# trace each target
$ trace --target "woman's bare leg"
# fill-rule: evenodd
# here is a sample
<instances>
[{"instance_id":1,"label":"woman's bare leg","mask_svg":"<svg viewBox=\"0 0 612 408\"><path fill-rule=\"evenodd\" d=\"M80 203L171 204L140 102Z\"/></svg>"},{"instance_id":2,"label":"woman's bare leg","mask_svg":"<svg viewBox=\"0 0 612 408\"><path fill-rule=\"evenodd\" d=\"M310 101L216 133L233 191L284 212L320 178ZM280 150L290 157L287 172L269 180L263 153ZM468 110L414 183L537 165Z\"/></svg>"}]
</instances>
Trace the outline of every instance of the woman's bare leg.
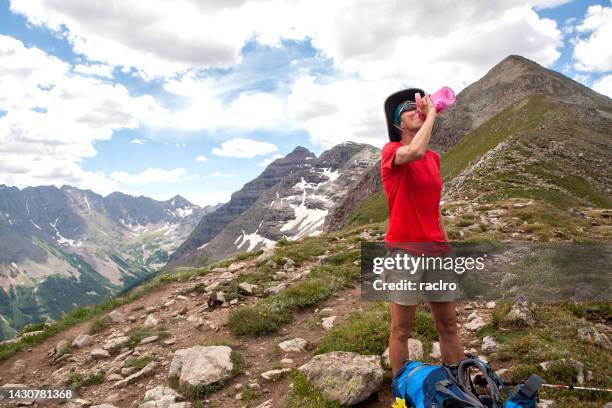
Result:
<instances>
[{"instance_id":1,"label":"woman's bare leg","mask_svg":"<svg viewBox=\"0 0 612 408\"><path fill-rule=\"evenodd\" d=\"M407 342L410 337L414 321L416 310L416 305L406 306L391 302L390 304L391 322L391 330L389 342L389 356L393 377L409 357Z\"/></svg>"},{"instance_id":2,"label":"woman's bare leg","mask_svg":"<svg viewBox=\"0 0 612 408\"><path fill-rule=\"evenodd\" d=\"M456 315L456 304L453 302L430 302L431 311L434 319L437 331L439 335L440 347L443 362L449 364L455 364L464 358L464 350L458 335Z\"/></svg>"}]
</instances>

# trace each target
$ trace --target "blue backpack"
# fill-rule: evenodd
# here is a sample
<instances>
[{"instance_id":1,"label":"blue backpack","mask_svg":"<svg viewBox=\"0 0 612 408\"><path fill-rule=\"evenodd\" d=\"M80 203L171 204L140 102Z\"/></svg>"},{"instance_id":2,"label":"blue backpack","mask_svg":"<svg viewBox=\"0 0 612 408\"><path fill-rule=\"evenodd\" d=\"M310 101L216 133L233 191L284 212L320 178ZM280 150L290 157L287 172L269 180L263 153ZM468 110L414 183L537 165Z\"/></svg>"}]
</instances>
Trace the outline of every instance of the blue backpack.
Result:
<instances>
[{"instance_id":1,"label":"blue backpack","mask_svg":"<svg viewBox=\"0 0 612 408\"><path fill-rule=\"evenodd\" d=\"M470 357L460 361L456 375L446 366L432 365L415 361L409 361L398 371L393 380L393 396L395 400L394 408L520 408L535 408L537 397L537 390L541 384L541 379L533 375L526 384L517 387L504 406L500 394L501 388L507 396L509 392L503 382L490 366L479 359ZM470 375L470 368L480 371L480 379L481 385L487 385L490 392L488 395L482 395L477 392ZM531 381L533 377L539 379L539 383L535 380Z\"/></svg>"}]
</instances>

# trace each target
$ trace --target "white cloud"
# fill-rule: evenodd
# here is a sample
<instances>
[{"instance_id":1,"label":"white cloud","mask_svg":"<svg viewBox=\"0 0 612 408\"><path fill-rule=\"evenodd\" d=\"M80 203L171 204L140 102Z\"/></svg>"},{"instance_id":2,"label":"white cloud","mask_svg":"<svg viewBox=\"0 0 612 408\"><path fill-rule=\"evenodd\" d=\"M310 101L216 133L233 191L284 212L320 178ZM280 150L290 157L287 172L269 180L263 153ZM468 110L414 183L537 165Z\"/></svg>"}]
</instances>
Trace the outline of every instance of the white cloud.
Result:
<instances>
[{"instance_id":1,"label":"white cloud","mask_svg":"<svg viewBox=\"0 0 612 408\"><path fill-rule=\"evenodd\" d=\"M582 23L575 28L579 33L588 34L585 38L579 36L574 39L574 58L576 61L576 69L591 72L604 72L612 70L612 28L612 7L603 7L599 5L595 5L589 7Z\"/></svg>"},{"instance_id":2,"label":"white cloud","mask_svg":"<svg viewBox=\"0 0 612 408\"><path fill-rule=\"evenodd\" d=\"M275 154L270 157L263 160L264 161L259 162L259 165L265 167L277 159L280 158L285 157L281 154Z\"/></svg>"},{"instance_id":3,"label":"white cloud","mask_svg":"<svg viewBox=\"0 0 612 408\"><path fill-rule=\"evenodd\" d=\"M87 65L83 64L79 64L74 67L74 71L81 74L97 76L107 78L113 78L113 67L109 65L105 64L93 64Z\"/></svg>"},{"instance_id":4,"label":"white cloud","mask_svg":"<svg viewBox=\"0 0 612 408\"><path fill-rule=\"evenodd\" d=\"M600 78L600 79L594 82L592 87L595 91L605 95L611 98L612 98L612 74L610 74Z\"/></svg>"},{"instance_id":5,"label":"white cloud","mask_svg":"<svg viewBox=\"0 0 612 408\"><path fill-rule=\"evenodd\" d=\"M235 177L236 175L237 174L224 173L220 171L216 171L210 174L211 177Z\"/></svg>"},{"instance_id":6,"label":"white cloud","mask_svg":"<svg viewBox=\"0 0 612 408\"><path fill-rule=\"evenodd\" d=\"M115 171L110 174L110 178L118 182L128 184L138 184L161 183L174 183L197 178L198 176L193 174L189 174L185 168L178 168L170 170L159 168L148 168L145 170L136 174L132 174L122 171Z\"/></svg>"},{"instance_id":7,"label":"white cloud","mask_svg":"<svg viewBox=\"0 0 612 408\"><path fill-rule=\"evenodd\" d=\"M7 112L0 119L0 163L4 163L4 171L0 172L0 182L23 187L29 185L52 184L69 184L106 193L119 189L116 181L107 179L104 174L85 171L81 168L81 161L97 154L93 145L96 140L107 140L119 129L133 129L139 127L138 114L154 108L155 104L150 96L132 98L126 88L119 84L112 84L96 78L82 76L71 72L71 66L35 47L27 48L21 41L0 34L0 110Z\"/></svg>"},{"instance_id":8,"label":"white cloud","mask_svg":"<svg viewBox=\"0 0 612 408\"><path fill-rule=\"evenodd\" d=\"M427 3L368 0L296 0L216 1L178 0L170 3L159 0L144 3L134 0L110 3L103 1L11 0L11 10L23 14L31 24L46 26L68 39L75 50L91 61L128 72L133 69L145 78L161 77L165 91L185 98L178 110L163 109L151 98L124 111L134 118L135 123L147 128L186 131L208 130L238 136L252 130L291 129L301 128L308 131L313 142L327 147L347 139L378 144L385 139L381 104L387 94L407 85L419 86L431 92L443 85L451 86L458 92L509 54L519 54L549 67L558 59L563 35L553 20L539 17L533 8L555 7L567 0L504 0L483 5L479 0L456 2L433 0ZM319 51L318 58L329 58L336 70L333 78L314 78L305 73L296 77L288 100L281 94L233 89L229 101L227 85L220 85L216 77L203 75L201 68L233 66L240 61L240 49L252 38L266 45L279 46L283 39L308 40ZM265 153L241 151L236 156L229 147L214 149L221 155L231 157L251 157Z\"/></svg>"},{"instance_id":9,"label":"white cloud","mask_svg":"<svg viewBox=\"0 0 612 408\"><path fill-rule=\"evenodd\" d=\"M131 144L143 144L147 141L146 140L138 138L135 138L130 141Z\"/></svg>"},{"instance_id":10,"label":"white cloud","mask_svg":"<svg viewBox=\"0 0 612 408\"><path fill-rule=\"evenodd\" d=\"M193 203L203 207L207 205L214 205L220 203L224 203L229 201L232 195L232 191L213 191L202 189L196 189L198 190L186 191L181 191L181 195Z\"/></svg>"},{"instance_id":11,"label":"white cloud","mask_svg":"<svg viewBox=\"0 0 612 408\"><path fill-rule=\"evenodd\" d=\"M201 155L198 155L195 160L198 162L206 162L208 160L205 156Z\"/></svg>"},{"instance_id":12,"label":"white cloud","mask_svg":"<svg viewBox=\"0 0 612 408\"><path fill-rule=\"evenodd\" d=\"M252 158L259 155L265 155L277 151L278 149L275 145L268 142L263 142L245 138L234 138L222 143L220 147L213 148L212 153L213 154L218 156L244 158Z\"/></svg>"}]
</instances>

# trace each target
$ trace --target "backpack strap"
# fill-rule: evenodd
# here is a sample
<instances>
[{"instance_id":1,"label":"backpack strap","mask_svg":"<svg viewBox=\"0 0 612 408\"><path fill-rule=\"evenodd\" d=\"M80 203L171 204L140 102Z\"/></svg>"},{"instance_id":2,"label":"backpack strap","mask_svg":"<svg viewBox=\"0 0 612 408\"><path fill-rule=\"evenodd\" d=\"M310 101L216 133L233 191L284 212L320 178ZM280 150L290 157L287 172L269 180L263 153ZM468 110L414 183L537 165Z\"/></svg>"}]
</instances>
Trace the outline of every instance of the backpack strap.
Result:
<instances>
[{"instance_id":1,"label":"backpack strap","mask_svg":"<svg viewBox=\"0 0 612 408\"><path fill-rule=\"evenodd\" d=\"M507 395L508 393L507 388L499 376L494 372L490 366L479 359L475 358L466 358L460 362L457 375L457 379L460 385L467 390L468 388L468 380L471 384L471 380L468 373L470 367L475 367L482 373L490 390L490 394L493 404L493 408L502 408L502 403L499 388L501 387ZM473 387L470 392L474 394L474 397L478 398Z\"/></svg>"},{"instance_id":2,"label":"backpack strap","mask_svg":"<svg viewBox=\"0 0 612 408\"><path fill-rule=\"evenodd\" d=\"M436 391L452 398L452 399L460 401L466 404L470 407L479 408L485 408L481 401L472 397L469 393L463 393L468 398L462 398L457 395L448 389L448 386L455 384L456 385L453 381L445 380L439 381L436 385Z\"/></svg>"}]
</instances>

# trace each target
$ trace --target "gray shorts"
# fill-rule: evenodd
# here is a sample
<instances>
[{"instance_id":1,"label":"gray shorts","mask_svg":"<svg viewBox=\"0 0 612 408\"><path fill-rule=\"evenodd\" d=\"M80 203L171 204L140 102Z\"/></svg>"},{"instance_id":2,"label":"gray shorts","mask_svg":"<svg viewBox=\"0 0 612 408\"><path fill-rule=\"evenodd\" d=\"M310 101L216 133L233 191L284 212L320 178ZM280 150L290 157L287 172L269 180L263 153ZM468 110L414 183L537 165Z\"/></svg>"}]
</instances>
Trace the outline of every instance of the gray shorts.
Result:
<instances>
[{"instance_id":1,"label":"gray shorts","mask_svg":"<svg viewBox=\"0 0 612 408\"><path fill-rule=\"evenodd\" d=\"M457 276L452 270L446 270L439 267L432 259L429 267L425 268L421 261L420 267L409 271L405 269L397 269L385 270L381 277L385 284L391 284L396 287L386 291L389 301L401 305L407 306L416 305L420 302L453 302L459 299L459 286ZM403 257L415 258L415 256L401 249L395 249L388 250L386 256L390 256L394 257L398 254ZM447 257L452 256L450 253L444 256Z\"/></svg>"}]
</instances>

